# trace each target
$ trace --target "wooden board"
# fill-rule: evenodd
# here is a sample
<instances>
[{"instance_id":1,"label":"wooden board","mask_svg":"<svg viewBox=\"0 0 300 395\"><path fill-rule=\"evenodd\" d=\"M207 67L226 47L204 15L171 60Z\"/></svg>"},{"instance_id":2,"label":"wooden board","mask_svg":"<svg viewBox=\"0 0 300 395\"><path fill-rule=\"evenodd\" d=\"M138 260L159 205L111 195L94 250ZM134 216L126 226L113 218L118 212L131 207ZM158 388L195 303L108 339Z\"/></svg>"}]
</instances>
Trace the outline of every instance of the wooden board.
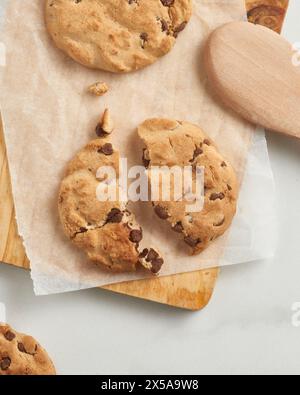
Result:
<instances>
[{"instance_id":1,"label":"wooden board","mask_svg":"<svg viewBox=\"0 0 300 395\"><path fill-rule=\"evenodd\" d=\"M102 288L112 291L174 306L191 310L198 310L205 307L211 298L218 275L219 269L208 270L163 277L111 285ZM18 234L15 218L15 213L11 189L10 178L2 129L0 126L0 262L4 262L25 269L29 269L30 265L23 247L22 241ZM284 0L280 1L269 1L265 0L257 1L248 0L247 7L248 12L259 5L260 6L268 7L275 4L282 3L282 9L286 9L288 1Z\"/></svg>"}]
</instances>

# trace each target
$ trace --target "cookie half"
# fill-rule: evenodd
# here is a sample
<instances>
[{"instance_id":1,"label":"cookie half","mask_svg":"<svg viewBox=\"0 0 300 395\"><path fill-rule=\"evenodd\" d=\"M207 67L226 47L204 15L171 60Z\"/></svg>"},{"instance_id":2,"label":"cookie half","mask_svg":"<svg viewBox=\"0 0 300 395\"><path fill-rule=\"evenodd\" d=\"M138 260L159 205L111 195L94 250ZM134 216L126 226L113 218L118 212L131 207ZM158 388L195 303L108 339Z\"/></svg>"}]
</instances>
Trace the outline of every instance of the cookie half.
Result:
<instances>
[{"instance_id":1,"label":"cookie half","mask_svg":"<svg viewBox=\"0 0 300 395\"><path fill-rule=\"evenodd\" d=\"M45 15L47 28L56 46L62 50L76 61L88 67L115 72L128 72L137 70L153 63L159 58L169 52L174 45L179 33L183 30L191 17L192 9L192 0L46 0L46 6Z\"/></svg>"},{"instance_id":2,"label":"cookie half","mask_svg":"<svg viewBox=\"0 0 300 395\"><path fill-rule=\"evenodd\" d=\"M175 232L180 233L191 250L192 254L198 254L208 247L211 242L223 234L230 226L236 212L238 193L238 184L235 171L228 161L221 155L213 141L197 126L187 122L164 119L151 119L146 121L138 128L138 132L146 147L144 151L143 160L145 165L150 170L157 166L179 167L192 166L193 182L193 189L195 185L195 175L198 167L204 169L204 193L203 210L189 213L187 202L184 198L180 200L174 200L172 193L170 202L160 198L153 202L155 212L160 219L168 221Z\"/></svg>"},{"instance_id":3,"label":"cookie half","mask_svg":"<svg viewBox=\"0 0 300 395\"><path fill-rule=\"evenodd\" d=\"M65 176L61 184L58 204L60 219L65 233L76 246L85 251L89 259L105 268L118 272L135 271L140 264L154 273L158 272L156 258L155 262L149 261L153 268L144 265L139 249L139 245L143 237L143 232L132 213L127 209L126 204L116 192L115 200L100 200L97 194L98 187L107 188L110 182L100 178L98 169L106 167L114 170L117 183L119 175L119 153L115 150L107 138L93 140L82 149L68 165ZM161 266L164 261L160 260Z\"/></svg>"},{"instance_id":4,"label":"cookie half","mask_svg":"<svg viewBox=\"0 0 300 395\"><path fill-rule=\"evenodd\" d=\"M35 339L30 336L17 332L10 327L9 325L0 323L0 375L56 375L55 368L47 353Z\"/></svg>"}]
</instances>

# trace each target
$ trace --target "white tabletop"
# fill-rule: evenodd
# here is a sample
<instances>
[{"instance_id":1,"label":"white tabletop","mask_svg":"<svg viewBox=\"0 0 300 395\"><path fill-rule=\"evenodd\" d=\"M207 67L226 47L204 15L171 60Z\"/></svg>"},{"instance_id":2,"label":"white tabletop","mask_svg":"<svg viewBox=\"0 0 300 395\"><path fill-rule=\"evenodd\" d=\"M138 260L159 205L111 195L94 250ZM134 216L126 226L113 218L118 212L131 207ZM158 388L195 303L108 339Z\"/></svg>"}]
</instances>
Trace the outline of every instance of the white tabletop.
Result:
<instances>
[{"instance_id":1,"label":"white tabletop","mask_svg":"<svg viewBox=\"0 0 300 395\"><path fill-rule=\"evenodd\" d=\"M208 307L202 311L194 313L180 310L99 290L92 290L47 297L34 297L30 275L24 271L3 265L0 268L0 300L6 307L7 321L17 329L35 336L47 349L55 362L58 372L62 374L270 374L300 373L300 314L293 317L292 305L297 308L296 302L300 302L300 241L299 237L300 221L300 142L273 134L268 134L271 161L277 188L278 214L280 222L280 234L275 258L267 262L261 262L223 268L212 299ZM290 0L290 9L283 33L292 43L300 41L299 21L300 11L298 0ZM0 321L3 308L0 302Z\"/></svg>"}]
</instances>

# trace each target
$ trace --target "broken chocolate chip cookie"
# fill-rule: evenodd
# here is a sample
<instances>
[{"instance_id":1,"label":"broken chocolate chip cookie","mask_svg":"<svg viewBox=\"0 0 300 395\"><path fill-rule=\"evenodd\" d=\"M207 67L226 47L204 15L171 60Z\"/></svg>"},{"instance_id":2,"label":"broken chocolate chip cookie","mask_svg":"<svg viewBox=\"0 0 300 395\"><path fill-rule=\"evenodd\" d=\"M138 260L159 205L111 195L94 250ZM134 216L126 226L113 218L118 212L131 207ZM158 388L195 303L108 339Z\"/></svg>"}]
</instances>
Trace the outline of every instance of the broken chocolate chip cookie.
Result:
<instances>
[{"instance_id":1,"label":"broken chocolate chip cookie","mask_svg":"<svg viewBox=\"0 0 300 395\"><path fill-rule=\"evenodd\" d=\"M138 132L146 147L143 152L143 161L148 170L149 178L153 178L151 170L160 167L178 167L182 169L187 166L191 167L192 177L192 189L195 190L196 173L200 168L204 172L203 181L204 196L202 195L202 206L197 210L189 211L189 205L183 190L182 199L175 199L171 192L169 201L159 198L153 201L154 211L159 219L170 223L173 231L181 235L185 243L191 250L192 254L198 254L208 247L214 239L222 235L230 226L236 212L238 193L238 184L235 172L229 162L221 155L213 141L197 126L187 122L164 119L151 119L146 121L139 127ZM165 187L164 180L160 179L160 191ZM175 186L171 183L170 188L172 193Z\"/></svg>"},{"instance_id":2,"label":"broken chocolate chip cookie","mask_svg":"<svg viewBox=\"0 0 300 395\"><path fill-rule=\"evenodd\" d=\"M107 200L99 198L98 192L107 192L113 182L117 182L119 174L119 154L106 136L92 141L83 148L68 165L64 178L61 184L58 203L60 219L65 233L72 242L86 253L89 259L102 267L117 272L135 271L138 266L143 267L153 272L157 273L143 264L140 255L139 246L143 238L143 233L133 214L127 208L127 202L122 201L117 187L115 188L116 194L112 200L109 194ZM101 168L114 170L115 178L110 180L100 172Z\"/></svg>"},{"instance_id":3,"label":"broken chocolate chip cookie","mask_svg":"<svg viewBox=\"0 0 300 395\"><path fill-rule=\"evenodd\" d=\"M192 0L86 0L82 1L58 0L46 0L45 16L47 28L56 46L76 61L88 67L114 72L130 72L144 67L153 63L172 49L180 32L185 28L191 16L192 10Z\"/></svg>"},{"instance_id":4,"label":"broken chocolate chip cookie","mask_svg":"<svg viewBox=\"0 0 300 395\"><path fill-rule=\"evenodd\" d=\"M47 353L34 338L17 332L10 327L9 325L0 323L0 375L56 375L55 368Z\"/></svg>"}]
</instances>

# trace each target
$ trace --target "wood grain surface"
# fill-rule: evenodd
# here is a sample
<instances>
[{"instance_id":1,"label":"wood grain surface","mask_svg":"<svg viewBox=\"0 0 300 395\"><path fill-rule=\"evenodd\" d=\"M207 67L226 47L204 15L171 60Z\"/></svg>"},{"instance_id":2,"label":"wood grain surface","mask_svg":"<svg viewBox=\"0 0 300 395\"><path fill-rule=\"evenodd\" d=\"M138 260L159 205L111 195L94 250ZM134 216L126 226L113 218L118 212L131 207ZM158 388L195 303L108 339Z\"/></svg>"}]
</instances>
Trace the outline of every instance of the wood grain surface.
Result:
<instances>
[{"instance_id":1,"label":"wood grain surface","mask_svg":"<svg viewBox=\"0 0 300 395\"><path fill-rule=\"evenodd\" d=\"M218 276L219 268L208 270L150 279L111 285L103 288L111 291L191 310L198 310L206 306L212 295ZM29 269L30 265L23 247L22 241L18 234L15 218L15 214L8 166L2 127L0 127L0 261L25 269ZM282 12L284 16L288 1L283 0L281 1L269 1L265 0L257 1L247 0L247 9L249 17L255 22L267 24L274 26L278 32L283 21ZM270 6L275 7L276 10L269 8ZM277 7L281 9L278 15ZM270 20L266 17L270 16Z\"/></svg>"},{"instance_id":2,"label":"wood grain surface","mask_svg":"<svg viewBox=\"0 0 300 395\"><path fill-rule=\"evenodd\" d=\"M299 109L300 95L300 68L293 64L293 58L296 53L289 42L278 34L262 26L255 26L251 23L233 22L215 30L210 37L205 53L205 61L207 74L211 85L225 105L252 123L260 125L266 129L271 130L295 137L300 138L300 113Z\"/></svg>"}]
</instances>

